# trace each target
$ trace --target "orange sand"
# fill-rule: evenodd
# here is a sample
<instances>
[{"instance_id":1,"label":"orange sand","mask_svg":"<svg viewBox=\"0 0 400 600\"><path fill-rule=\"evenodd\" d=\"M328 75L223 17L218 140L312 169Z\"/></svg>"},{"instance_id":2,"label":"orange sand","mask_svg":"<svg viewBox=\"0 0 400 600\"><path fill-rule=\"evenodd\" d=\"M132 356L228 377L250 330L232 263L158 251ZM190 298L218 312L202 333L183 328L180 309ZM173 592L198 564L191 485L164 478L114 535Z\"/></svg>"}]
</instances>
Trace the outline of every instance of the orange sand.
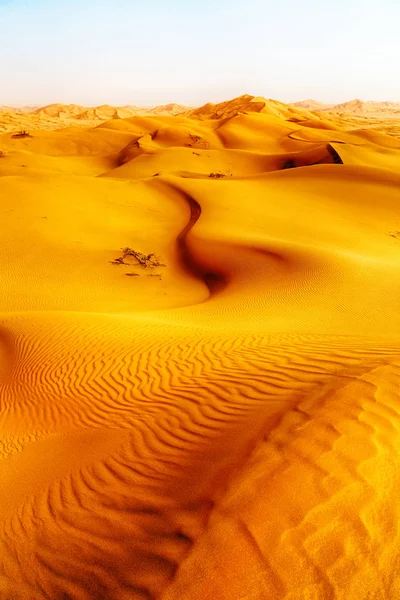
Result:
<instances>
[{"instance_id":1,"label":"orange sand","mask_svg":"<svg viewBox=\"0 0 400 600\"><path fill-rule=\"evenodd\" d=\"M174 115L179 109L172 104L142 115L108 121L93 128L69 126L57 131L32 130L32 137L12 138L13 130L0 136L0 205L2 294L0 298L0 556L0 600L248 600L398 600L400 596L400 410L399 399L400 369L400 143L396 121L355 119L247 97ZM145 268L120 248L129 248L158 257ZM44 129L56 118L52 108Z\"/></svg>"}]
</instances>

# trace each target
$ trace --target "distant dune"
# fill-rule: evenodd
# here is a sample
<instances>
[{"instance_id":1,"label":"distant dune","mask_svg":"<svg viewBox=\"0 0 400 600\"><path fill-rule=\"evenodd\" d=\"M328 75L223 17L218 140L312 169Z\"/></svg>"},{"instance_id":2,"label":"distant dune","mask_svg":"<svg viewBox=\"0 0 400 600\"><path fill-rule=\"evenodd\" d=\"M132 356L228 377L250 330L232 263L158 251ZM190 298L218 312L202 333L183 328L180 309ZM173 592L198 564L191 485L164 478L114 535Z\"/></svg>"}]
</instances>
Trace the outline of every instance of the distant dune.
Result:
<instances>
[{"instance_id":1,"label":"distant dune","mask_svg":"<svg viewBox=\"0 0 400 600\"><path fill-rule=\"evenodd\" d=\"M0 113L4 113L6 112L18 114L22 114L31 113L35 111L35 110L39 107L35 106L15 107L9 106L0 105Z\"/></svg>"},{"instance_id":2,"label":"distant dune","mask_svg":"<svg viewBox=\"0 0 400 600\"><path fill-rule=\"evenodd\" d=\"M348 115L372 117L391 117L400 118L400 103L386 102L376 102L370 101L366 102L358 99L355 99L344 103L335 105L328 105L313 100L309 100L293 103L292 106L303 108L318 112L326 112L338 115Z\"/></svg>"},{"instance_id":3,"label":"distant dune","mask_svg":"<svg viewBox=\"0 0 400 600\"><path fill-rule=\"evenodd\" d=\"M323 109L327 110L330 108L334 106L335 105L329 104L328 104L316 101L316 100L309 99L307 100L301 101L293 103L291 105L296 107L314 111L325 110Z\"/></svg>"},{"instance_id":4,"label":"distant dune","mask_svg":"<svg viewBox=\"0 0 400 600\"><path fill-rule=\"evenodd\" d=\"M337 105L329 109L329 112L336 114L352 114L366 116L375 116L379 118L379 116L389 117L388 116L400 117L400 103L382 102L365 102L356 99L342 104Z\"/></svg>"},{"instance_id":5,"label":"distant dune","mask_svg":"<svg viewBox=\"0 0 400 600\"><path fill-rule=\"evenodd\" d=\"M288 118L295 118L299 117L303 119L309 117L310 115L293 107L274 100L248 95L244 95L236 99L218 104L208 103L204 106L186 111L181 115L198 119L213 119L230 118L235 116L240 113L260 113L285 119Z\"/></svg>"},{"instance_id":6,"label":"distant dune","mask_svg":"<svg viewBox=\"0 0 400 600\"><path fill-rule=\"evenodd\" d=\"M15 108L15 107L0 105L0 113L21 113L22 111L22 109Z\"/></svg>"},{"instance_id":7,"label":"distant dune","mask_svg":"<svg viewBox=\"0 0 400 600\"><path fill-rule=\"evenodd\" d=\"M161 116L167 116L179 114L189 108L176 104L169 104L152 108L144 108L128 105L121 107L116 107L108 105L104 105L93 107L86 107L81 105L56 103L40 107L32 107L16 108L8 106L0 106L0 132L14 131L17 125L29 130L45 129L49 130L60 129L71 126L87 127L89 125L95 125L112 119L127 118L138 115L154 114Z\"/></svg>"},{"instance_id":8,"label":"distant dune","mask_svg":"<svg viewBox=\"0 0 400 600\"><path fill-rule=\"evenodd\" d=\"M179 104L171 103L170 104L162 105L157 106L149 110L150 113L161 115L176 115L185 112L189 108Z\"/></svg>"},{"instance_id":9,"label":"distant dune","mask_svg":"<svg viewBox=\"0 0 400 600\"><path fill-rule=\"evenodd\" d=\"M86 109L82 106L73 104L51 104L46 106L37 108L32 111L32 114L43 115L50 117L71 118L82 113Z\"/></svg>"},{"instance_id":10,"label":"distant dune","mask_svg":"<svg viewBox=\"0 0 400 600\"><path fill-rule=\"evenodd\" d=\"M393 119L393 106L368 114L363 102L317 111L312 101L290 106L274 100L246 95L229 101L190 109L174 104L150 108L54 104L23 113L7 108L0 118L0 215L2 293L0 297L0 600L398 600L400 596L399 496L400 492L400 212L400 120Z\"/></svg>"},{"instance_id":11,"label":"distant dune","mask_svg":"<svg viewBox=\"0 0 400 600\"><path fill-rule=\"evenodd\" d=\"M302 122L323 119L321 113L325 114L331 128L335 126L329 116L360 119L376 118L380 117L398 119L400 115L400 103L382 102L366 102L355 100L337 105L324 104L311 99L287 105L276 100L248 95L244 95L236 99L216 104L208 103L200 107L192 108L173 103L148 108L129 105L119 107L107 105L87 107L81 105L56 103L41 107L22 107L0 106L0 132L16 131L17 126L29 130L54 130L72 126L83 127L94 126L115 119L124 119L136 116L179 116L198 120L230 118L241 113L258 113L289 120ZM373 123L362 122L363 127Z\"/></svg>"}]
</instances>

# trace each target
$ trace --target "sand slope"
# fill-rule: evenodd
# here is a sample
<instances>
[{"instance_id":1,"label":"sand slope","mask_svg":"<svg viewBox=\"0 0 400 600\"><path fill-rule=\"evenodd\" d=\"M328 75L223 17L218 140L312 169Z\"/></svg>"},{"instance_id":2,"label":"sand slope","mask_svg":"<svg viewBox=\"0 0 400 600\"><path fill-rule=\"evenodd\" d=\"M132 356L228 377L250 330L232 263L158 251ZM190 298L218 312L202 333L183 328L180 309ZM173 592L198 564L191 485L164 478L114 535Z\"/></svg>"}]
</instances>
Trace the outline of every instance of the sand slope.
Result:
<instances>
[{"instance_id":1,"label":"sand slope","mask_svg":"<svg viewBox=\"0 0 400 600\"><path fill-rule=\"evenodd\" d=\"M302 101L291 103L292 106L318 112L328 112L337 115L351 115L368 116L374 118L400 118L400 103L392 102L363 101L359 99L356 99L335 105L331 104L326 104L310 99Z\"/></svg>"},{"instance_id":2,"label":"sand slope","mask_svg":"<svg viewBox=\"0 0 400 600\"><path fill-rule=\"evenodd\" d=\"M370 129L248 96L190 114L166 117L162 107L151 115L113 119L97 127L34 132L30 138L0 137L0 209L2 294L0 298L0 597L9 600L74 599L251 600L395 600L400 597L398 497L400 491L399 410L400 340L399 302L400 222L400 142L387 122ZM148 256L147 266L140 266L132 251Z\"/></svg>"}]
</instances>

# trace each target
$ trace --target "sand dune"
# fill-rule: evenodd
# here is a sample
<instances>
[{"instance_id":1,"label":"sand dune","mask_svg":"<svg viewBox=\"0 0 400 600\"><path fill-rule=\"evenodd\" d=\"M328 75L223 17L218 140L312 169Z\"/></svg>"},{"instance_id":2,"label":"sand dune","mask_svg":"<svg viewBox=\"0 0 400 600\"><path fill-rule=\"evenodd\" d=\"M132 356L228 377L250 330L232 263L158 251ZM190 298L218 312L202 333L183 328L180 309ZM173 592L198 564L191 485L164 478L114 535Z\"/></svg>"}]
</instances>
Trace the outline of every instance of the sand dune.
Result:
<instances>
[{"instance_id":1,"label":"sand dune","mask_svg":"<svg viewBox=\"0 0 400 600\"><path fill-rule=\"evenodd\" d=\"M156 114L165 115L175 115L179 114L188 110L186 106L174 103L170 103L165 105L159 105L149 110L149 112Z\"/></svg>"},{"instance_id":2,"label":"sand dune","mask_svg":"<svg viewBox=\"0 0 400 600\"><path fill-rule=\"evenodd\" d=\"M371 101L367 102L357 99L330 107L328 107L323 109L335 114L354 114L365 115L371 117L385 116L386 118L391 117L400 117L400 103L386 102L375 102Z\"/></svg>"},{"instance_id":3,"label":"sand dune","mask_svg":"<svg viewBox=\"0 0 400 600\"><path fill-rule=\"evenodd\" d=\"M292 103L292 106L299 107L297 108L302 108L313 111L317 111L325 109L327 109L334 106L335 105L323 103L315 100L309 99L308 100L300 101Z\"/></svg>"},{"instance_id":4,"label":"sand dune","mask_svg":"<svg viewBox=\"0 0 400 600\"><path fill-rule=\"evenodd\" d=\"M391 118L400 119L400 103L392 102L363 101L359 99L356 99L335 105L322 103L311 99L303 101L295 102L290 105L292 106L309 110L316 112L320 112L331 113L337 116L349 115L373 118L378 118L382 117L386 119Z\"/></svg>"},{"instance_id":5,"label":"sand dune","mask_svg":"<svg viewBox=\"0 0 400 600\"><path fill-rule=\"evenodd\" d=\"M94 126L113 119L125 119L139 115L147 115L167 116L176 115L188 110L185 106L174 104L169 104L152 108L145 108L128 105L120 107L106 105L87 107L81 105L56 103L40 107L26 107L18 108L7 106L0 106L0 133L9 132L16 133L21 130L33 131L38 130L53 130L62 129L72 125L83 127Z\"/></svg>"},{"instance_id":6,"label":"sand dune","mask_svg":"<svg viewBox=\"0 0 400 600\"><path fill-rule=\"evenodd\" d=\"M365 122L308 111L249 95L231 101L167 116L162 108L150 114L114 118L94 126L70 126L69 118L44 115L67 125L61 130L32 129L30 137L0 136L1 269L3 290L0 300L0 545L1 549L0 592L1 600L95 600L99 599L224 600L247 597L256 600L397 600L400 596L398 506L400 336L399 305L400 217L400 143L394 120ZM14 114L23 129L25 114Z\"/></svg>"},{"instance_id":7,"label":"sand dune","mask_svg":"<svg viewBox=\"0 0 400 600\"><path fill-rule=\"evenodd\" d=\"M291 106L278 101L261 97L256 97L249 95L244 95L235 99L217 104L208 103L202 107L189 110L181 114L192 118L205 119L229 119L241 113L260 113L289 120L298 118L303 121L307 116L311 116L308 111Z\"/></svg>"}]
</instances>

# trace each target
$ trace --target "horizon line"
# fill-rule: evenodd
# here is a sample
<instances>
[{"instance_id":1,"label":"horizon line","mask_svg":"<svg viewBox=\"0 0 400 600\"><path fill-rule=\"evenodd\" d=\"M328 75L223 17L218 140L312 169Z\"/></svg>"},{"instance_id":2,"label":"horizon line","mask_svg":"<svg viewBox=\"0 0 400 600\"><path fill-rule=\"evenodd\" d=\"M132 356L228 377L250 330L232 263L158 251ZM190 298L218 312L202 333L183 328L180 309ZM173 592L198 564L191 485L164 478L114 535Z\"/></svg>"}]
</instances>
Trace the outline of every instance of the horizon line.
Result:
<instances>
[{"instance_id":1,"label":"horizon line","mask_svg":"<svg viewBox=\"0 0 400 600\"><path fill-rule=\"evenodd\" d=\"M109 106L113 108L133 108L149 110L162 106L166 106L172 104L184 106L186 108L198 108L207 104L218 104L231 101L246 96L254 98L262 98L267 101L274 101L289 105L304 102L315 102L323 105L332 107L353 102L374 103L383 103L400 104L400 100L392 100L388 99L382 100L370 99L366 100L359 97L355 97L341 102L328 102L319 100L316 98L306 98L299 100L285 101L270 97L266 97L261 95L254 95L246 93L226 100L214 101L209 101L198 104L189 104L179 101L171 101L159 102L155 104L137 104L129 102L122 103L110 103L106 101L95 104L88 104L79 102L53 101L43 103L39 102L34 103L29 102L25 103L0 102L0 107L7 107L19 109L26 108L30 108L34 109L60 105L71 106L81 106L85 108L98 108L104 106Z\"/></svg>"}]
</instances>

